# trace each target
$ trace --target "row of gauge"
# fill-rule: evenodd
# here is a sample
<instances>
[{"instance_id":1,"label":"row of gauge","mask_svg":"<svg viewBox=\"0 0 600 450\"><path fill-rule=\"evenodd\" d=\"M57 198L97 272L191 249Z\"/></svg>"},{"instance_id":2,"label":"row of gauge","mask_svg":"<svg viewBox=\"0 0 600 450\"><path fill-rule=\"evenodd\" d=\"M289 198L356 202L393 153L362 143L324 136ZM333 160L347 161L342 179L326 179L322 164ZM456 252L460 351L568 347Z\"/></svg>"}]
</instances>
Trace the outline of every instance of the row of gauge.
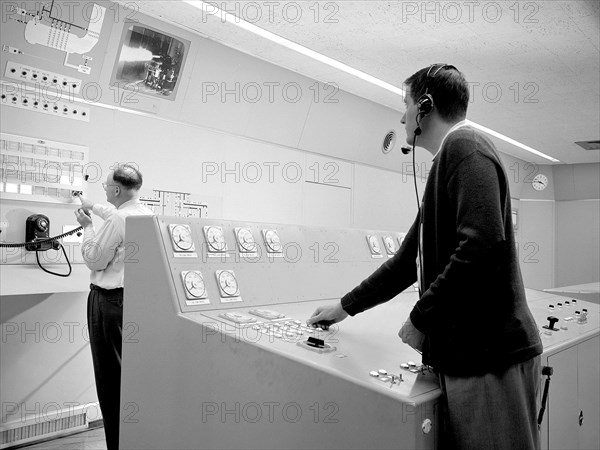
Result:
<instances>
[{"instance_id":1,"label":"row of gauge","mask_svg":"<svg viewBox=\"0 0 600 450\"><path fill-rule=\"evenodd\" d=\"M190 226L185 224L169 224L169 230L173 246L175 252L193 252L196 250L192 235ZM225 253L229 250L225 238L223 228L219 226L204 226L203 231L207 245L208 252L213 253ZM242 253L255 253L259 249L250 229L241 227L235 227L234 231L239 251ZM268 253L280 253L284 250L276 230L272 229L262 229L262 236Z\"/></svg>"},{"instance_id":2,"label":"row of gauge","mask_svg":"<svg viewBox=\"0 0 600 450\"><path fill-rule=\"evenodd\" d=\"M183 270L181 275L186 297L186 302L187 306L210 304L204 278L200 270ZM240 294L239 285L233 270L216 270L215 275L222 304L223 303L242 301Z\"/></svg>"},{"instance_id":3,"label":"row of gauge","mask_svg":"<svg viewBox=\"0 0 600 450\"><path fill-rule=\"evenodd\" d=\"M190 226L185 224L170 224L169 229L174 251L177 253L186 253L195 252L196 248L193 240ZM203 227L204 236L207 243L207 249L209 253L225 253L229 251L222 227L208 225ZM252 254L258 252L258 246L250 229L242 227L235 227L234 232L239 252L243 254ZM262 229L261 233L267 252L271 254L281 254L283 251L283 246L276 229ZM389 256L394 255L404 239L404 235L397 236L397 244L393 236L389 235L382 235L384 252ZM383 251L378 236L369 234L365 236L372 256L377 257L383 257Z\"/></svg>"}]
</instances>

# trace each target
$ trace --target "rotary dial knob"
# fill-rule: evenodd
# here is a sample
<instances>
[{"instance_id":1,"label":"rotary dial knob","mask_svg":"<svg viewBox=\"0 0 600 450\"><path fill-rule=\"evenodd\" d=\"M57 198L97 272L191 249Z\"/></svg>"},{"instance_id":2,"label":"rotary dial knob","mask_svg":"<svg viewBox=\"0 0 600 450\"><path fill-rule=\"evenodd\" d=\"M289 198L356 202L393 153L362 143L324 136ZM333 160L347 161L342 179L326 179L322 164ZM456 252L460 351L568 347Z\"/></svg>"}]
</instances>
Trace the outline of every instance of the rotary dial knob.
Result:
<instances>
[{"instance_id":1,"label":"rotary dial knob","mask_svg":"<svg viewBox=\"0 0 600 450\"><path fill-rule=\"evenodd\" d=\"M170 225L171 237L176 251L191 251L194 249L194 245L192 237L190 228L186 225Z\"/></svg>"}]
</instances>

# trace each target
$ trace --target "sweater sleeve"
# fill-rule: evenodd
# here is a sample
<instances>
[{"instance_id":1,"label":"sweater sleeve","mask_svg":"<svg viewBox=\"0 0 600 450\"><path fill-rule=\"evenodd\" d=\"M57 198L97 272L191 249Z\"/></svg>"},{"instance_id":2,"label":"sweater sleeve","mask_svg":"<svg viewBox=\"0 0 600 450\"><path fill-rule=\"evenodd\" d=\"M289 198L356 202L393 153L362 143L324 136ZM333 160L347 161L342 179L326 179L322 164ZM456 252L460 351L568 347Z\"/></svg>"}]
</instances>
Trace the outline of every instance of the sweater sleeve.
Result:
<instances>
[{"instance_id":1,"label":"sweater sleeve","mask_svg":"<svg viewBox=\"0 0 600 450\"><path fill-rule=\"evenodd\" d=\"M456 214L456 241L458 245L444 269L430 285L413 308L410 318L417 329L426 334L432 333L439 324L444 321L447 309L450 302L457 307L457 302L468 294L469 287L482 282L493 274L493 268L498 262L505 247L505 240L503 210L503 192L505 184L502 168L490 157L477 149L461 160L446 177L447 183L446 187L451 207ZM474 145L458 140L454 145ZM424 239L435 239L435 236L423 236Z\"/></svg>"},{"instance_id":2,"label":"sweater sleeve","mask_svg":"<svg viewBox=\"0 0 600 450\"><path fill-rule=\"evenodd\" d=\"M376 271L350 292L341 299L343 309L352 316L390 300L416 281L417 234L418 216L411 227L404 240L402 245L395 255L379 267Z\"/></svg>"}]
</instances>

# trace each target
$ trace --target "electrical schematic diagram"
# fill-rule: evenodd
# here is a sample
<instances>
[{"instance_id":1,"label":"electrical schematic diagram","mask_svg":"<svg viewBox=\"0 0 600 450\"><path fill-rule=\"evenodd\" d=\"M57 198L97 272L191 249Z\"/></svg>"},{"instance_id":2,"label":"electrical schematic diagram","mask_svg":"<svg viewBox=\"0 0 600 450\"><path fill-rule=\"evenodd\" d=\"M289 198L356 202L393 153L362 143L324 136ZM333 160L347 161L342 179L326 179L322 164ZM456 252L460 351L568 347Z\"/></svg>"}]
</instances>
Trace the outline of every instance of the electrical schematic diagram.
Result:
<instances>
[{"instance_id":1,"label":"electrical schematic diagram","mask_svg":"<svg viewBox=\"0 0 600 450\"><path fill-rule=\"evenodd\" d=\"M78 72L89 75L92 69L89 63L93 58L87 55L95 46L99 40L106 12L106 8L95 3L90 3L91 7L84 10L83 20L87 20L87 26L75 24L70 14L65 15L65 11L57 6L54 1L38 6L37 12L30 12L15 5L11 17L18 22L25 24L24 35L26 42L33 45L41 45L65 52L64 66L76 69ZM78 64L73 64L69 61L72 54L80 54L83 61Z\"/></svg>"},{"instance_id":2,"label":"electrical schematic diagram","mask_svg":"<svg viewBox=\"0 0 600 450\"><path fill-rule=\"evenodd\" d=\"M153 213L159 216L171 216L182 217L203 218L207 218L208 204L198 202L191 199L191 193L187 192L181 192L161 190L153 190L153 196L140 196L140 202L153 211Z\"/></svg>"}]
</instances>

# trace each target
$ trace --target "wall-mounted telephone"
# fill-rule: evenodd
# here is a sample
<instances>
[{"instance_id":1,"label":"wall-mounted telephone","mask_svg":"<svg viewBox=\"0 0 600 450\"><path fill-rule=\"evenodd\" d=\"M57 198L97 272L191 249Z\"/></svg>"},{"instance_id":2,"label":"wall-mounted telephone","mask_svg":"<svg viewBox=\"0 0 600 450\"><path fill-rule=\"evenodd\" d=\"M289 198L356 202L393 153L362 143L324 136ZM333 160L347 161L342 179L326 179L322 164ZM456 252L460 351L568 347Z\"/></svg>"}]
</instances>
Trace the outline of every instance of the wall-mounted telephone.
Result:
<instances>
[{"instance_id":1,"label":"wall-mounted telephone","mask_svg":"<svg viewBox=\"0 0 600 450\"><path fill-rule=\"evenodd\" d=\"M50 221L47 216L40 214L33 215L30 215L26 220L26 229L25 238L27 245L25 245L26 250L31 251L45 251L51 249L59 249L59 243L55 240L48 240L50 236L49 235ZM35 242L40 240L42 242Z\"/></svg>"},{"instance_id":2,"label":"wall-mounted telephone","mask_svg":"<svg viewBox=\"0 0 600 450\"><path fill-rule=\"evenodd\" d=\"M37 263L41 269L50 274L63 277L67 277L71 274L72 268L65 250L59 240L74 233L81 235L81 231L84 227L79 227L57 236L49 237L50 225L50 221L47 216L40 214L35 214L30 216L26 219L25 230L25 238L26 242L20 243L0 243L0 247L23 247L28 251L35 251ZM64 255L69 268L68 273L64 274L57 273L47 270L40 264L38 252L42 251L46 251L51 249L57 250L62 249Z\"/></svg>"}]
</instances>

